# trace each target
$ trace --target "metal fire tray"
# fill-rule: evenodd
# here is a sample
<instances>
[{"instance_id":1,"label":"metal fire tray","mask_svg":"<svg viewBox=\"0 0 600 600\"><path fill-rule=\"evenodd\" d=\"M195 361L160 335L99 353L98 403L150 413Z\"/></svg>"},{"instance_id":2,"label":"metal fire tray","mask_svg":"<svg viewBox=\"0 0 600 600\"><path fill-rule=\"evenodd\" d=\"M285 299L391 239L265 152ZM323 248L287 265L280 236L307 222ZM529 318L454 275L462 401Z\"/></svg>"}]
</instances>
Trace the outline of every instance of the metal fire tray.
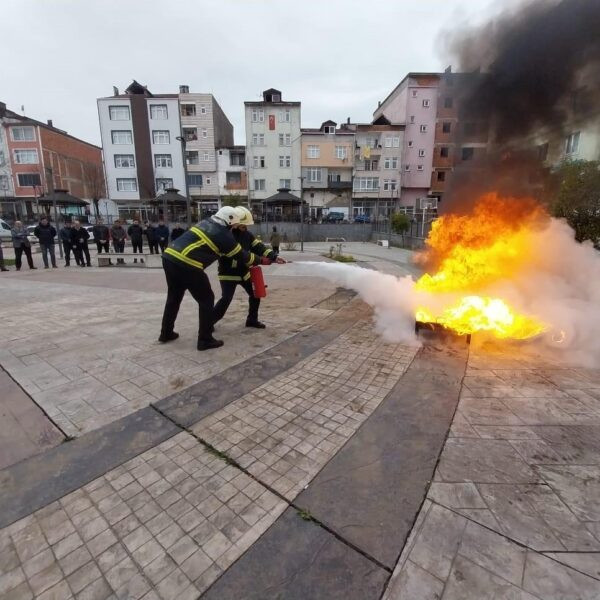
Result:
<instances>
[{"instance_id":1,"label":"metal fire tray","mask_svg":"<svg viewBox=\"0 0 600 600\"><path fill-rule=\"evenodd\" d=\"M436 332L451 334L455 336L458 334L440 324L433 322L424 322L416 320L415 323L415 334L418 336L420 330L426 330ZM466 342L469 346L471 342L471 333L465 335Z\"/></svg>"}]
</instances>

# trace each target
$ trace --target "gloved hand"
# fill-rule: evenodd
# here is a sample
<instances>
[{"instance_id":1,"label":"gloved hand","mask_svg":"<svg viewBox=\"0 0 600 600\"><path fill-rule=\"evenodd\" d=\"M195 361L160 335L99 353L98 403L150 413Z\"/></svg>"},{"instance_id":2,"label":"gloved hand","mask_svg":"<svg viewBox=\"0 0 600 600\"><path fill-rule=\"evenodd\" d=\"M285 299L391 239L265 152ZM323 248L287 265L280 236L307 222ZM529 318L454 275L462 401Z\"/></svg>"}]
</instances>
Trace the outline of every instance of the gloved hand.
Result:
<instances>
[{"instance_id":1,"label":"gloved hand","mask_svg":"<svg viewBox=\"0 0 600 600\"><path fill-rule=\"evenodd\" d=\"M261 261L260 264L263 265L271 265L272 263L272 262L269 258L265 257L261 257Z\"/></svg>"},{"instance_id":2,"label":"gloved hand","mask_svg":"<svg viewBox=\"0 0 600 600\"><path fill-rule=\"evenodd\" d=\"M287 261L284 259L278 256L275 260L276 263L279 264L286 264Z\"/></svg>"}]
</instances>

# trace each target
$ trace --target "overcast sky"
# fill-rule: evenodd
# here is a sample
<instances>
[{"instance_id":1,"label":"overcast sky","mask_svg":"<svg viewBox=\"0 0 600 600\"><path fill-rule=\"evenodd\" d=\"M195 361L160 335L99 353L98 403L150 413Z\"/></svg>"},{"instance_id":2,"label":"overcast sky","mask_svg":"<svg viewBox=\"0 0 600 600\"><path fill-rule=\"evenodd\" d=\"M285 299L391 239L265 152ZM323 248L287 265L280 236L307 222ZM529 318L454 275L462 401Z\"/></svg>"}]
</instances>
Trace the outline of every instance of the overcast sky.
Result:
<instances>
[{"instance_id":1,"label":"overcast sky","mask_svg":"<svg viewBox=\"0 0 600 600\"><path fill-rule=\"evenodd\" d=\"M486 20L499 2L488 0L0 0L0 18L3 23L0 44L0 100L19 113L23 104L26 115L44 121L51 118L56 126L87 141L100 144L96 98L112 95L112 85L123 91L134 78L156 93L176 93L180 84L188 84L192 92L212 92L234 126L236 144L245 143L243 101L260 99L262 90L274 87L282 91L284 100L302 101L302 127L313 127L330 118L340 123L348 117L355 121L369 122L378 100L383 99L409 71L439 71L452 62L443 52L439 34L450 27Z\"/></svg>"}]
</instances>

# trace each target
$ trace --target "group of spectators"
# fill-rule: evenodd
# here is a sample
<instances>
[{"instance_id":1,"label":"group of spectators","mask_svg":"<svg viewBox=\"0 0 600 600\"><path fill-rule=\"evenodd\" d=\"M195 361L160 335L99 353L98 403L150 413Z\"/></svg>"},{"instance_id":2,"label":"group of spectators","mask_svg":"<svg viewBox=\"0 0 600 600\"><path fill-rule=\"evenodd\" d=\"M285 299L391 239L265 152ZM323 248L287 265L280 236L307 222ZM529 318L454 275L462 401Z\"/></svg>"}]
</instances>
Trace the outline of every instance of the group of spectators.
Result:
<instances>
[{"instance_id":1,"label":"group of spectators","mask_svg":"<svg viewBox=\"0 0 600 600\"><path fill-rule=\"evenodd\" d=\"M142 226L136 219L126 230L122 221L116 220L109 228L100 217L92 229L92 235L79 221L65 222L58 234L59 241L62 245L66 267L70 267L72 254L77 265L81 267L92 267L88 245L91 236L96 245L98 254L109 253L111 241L114 253L124 253L126 241L130 239L134 253L144 253L144 237L152 255L163 253L170 241L175 240L185 232L178 222L171 232L163 220L152 224L147 222ZM55 227L49 223L47 218L43 217L32 233L37 237L41 249L44 268L57 268L55 247L57 234ZM21 221L16 221L12 230L12 242L15 253L15 267L18 272L22 266L22 256L25 254L29 269L35 269L31 250L30 233ZM0 244L0 271L8 271L4 264L2 249Z\"/></svg>"}]
</instances>

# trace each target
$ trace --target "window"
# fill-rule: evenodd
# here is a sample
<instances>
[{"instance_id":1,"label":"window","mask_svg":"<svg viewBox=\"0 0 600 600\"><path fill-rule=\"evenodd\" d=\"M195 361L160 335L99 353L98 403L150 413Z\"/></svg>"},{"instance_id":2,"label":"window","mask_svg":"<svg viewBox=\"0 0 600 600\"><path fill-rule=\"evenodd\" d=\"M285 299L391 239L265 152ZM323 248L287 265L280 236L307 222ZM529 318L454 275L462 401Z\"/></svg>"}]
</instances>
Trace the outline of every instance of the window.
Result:
<instances>
[{"instance_id":1,"label":"window","mask_svg":"<svg viewBox=\"0 0 600 600\"><path fill-rule=\"evenodd\" d=\"M265 179L255 179L254 182L254 190L257 191L264 191L265 189Z\"/></svg>"},{"instance_id":2,"label":"window","mask_svg":"<svg viewBox=\"0 0 600 600\"><path fill-rule=\"evenodd\" d=\"M365 172L366 171L374 171L378 170L378 160L365 160L364 165Z\"/></svg>"},{"instance_id":3,"label":"window","mask_svg":"<svg viewBox=\"0 0 600 600\"><path fill-rule=\"evenodd\" d=\"M38 164L38 155L37 150L33 149L31 150L14 150L14 160L16 164Z\"/></svg>"},{"instance_id":4,"label":"window","mask_svg":"<svg viewBox=\"0 0 600 600\"><path fill-rule=\"evenodd\" d=\"M451 131L451 123L449 122L443 122L442 127L442 132L445 133L450 133Z\"/></svg>"},{"instance_id":5,"label":"window","mask_svg":"<svg viewBox=\"0 0 600 600\"><path fill-rule=\"evenodd\" d=\"M0 175L0 190L5 191L9 190L9 185L8 176L6 175Z\"/></svg>"},{"instance_id":6,"label":"window","mask_svg":"<svg viewBox=\"0 0 600 600\"><path fill-rule=\"evenodd\" d=\"M130 120L130 110L128 106L109 106L109 116L110 120L126 121Z\"/></svg>"},{"instance_id":7,"label":"window","mask_svg":"<svg viewBox=\"0 0 600 600\"><path fill-rule=\"evenodd\" d=\"M291 113L289 109L285 109L287 110L280 111L279 114L279 122L287 122L287 123L291 122Z\"/></svg>"},{"instance_id":8,"label":"window","mask_svg":"<svg viewBox=\"0 0 600 600\"><path fill-rule=\"evenodd\" d=\"M427 125L422 124L421 126L420 124L420 132L423 133L427 132Z\"/></svg>"},{"instance_id":9,"label":"window","mask_svg":"<svg viewBox=\"0 0 600 600\"><path fill-rule=\"evenodd\" d=\"M336 158L341 159L343 159L342 160L347 158L347 147L345 146L336 146L335 148L336 154Z\"/></svg>"},{"instance_id":10,"label":"window","mask_svg":"<svg viewBox=\"0 0 600 600\"><path fill-rule=\"evenodd\" d=\"M212 178L208 177L206 179L206 184L209 185L211 184L211 179Z\"/></svg>"},{"instance_id":11,"label":"window","mask_svg":"<svg viewBox=\"0 0 600 600\"><path fill-rule=\"evenodd\" d=\"M153 138L153 144L170 144L170 132L167 130L152 130Z\"/></svg>"},{"instance_id":12,"label":"window","mask_svg":"<svg viewBox=\"0 0 600 600\"><path fill-rule=\"evenodd\" d=\"M412 115L410 117L410 123L413 124L415 123L415 117L416 116Z\"/></svg>"},{"instance_id":13,"label":"window","mask_svg":"<svg viewBox=\"0 0 600 600\"><path fill-rule=\"evenodd\" d=\"M453 104L453 100L452 97L445 97L444 102L444 108L452 108Z\"/></svg>"},{"instance_id":14,"label":"window","mask_svg":"<svg viewBox=\"0 0 600 600\"><path fill-rule=\"evenodd\" d=\"M279 182L279 188L282 188L291 189L291 179L280 179Z\"/></svg>"},{"instance_id":15,"label":"window","mask_svg":"<svg viewBox=\"0 0 600 600\"><path fill-rule=\"evenodd\" d=\"M327 134L335 134L335 126L331 125L328 125L324 127L324 132Z\"/></svg>"},{"instance_id":16,"label":"window","mask_svg":"<svg viewBox=\"0 0 600 600\"><path fill-rule=\"evenodd\" d=\"M207 138L207 130L208 129L204 128L201 130L202 138Z\"/></svg>"},{"instance_id":17,"label":"window","mask_svg":"<svg viewBox=\"0 0 600 600\"><path fill-rule=\"evenodd\" d=\"M417 165L417 171L422 171L424 170L423 165Z\"/></svg>"},{"instance_id":18,"label":"window","mask_svg":"<svg viewBox=\"0 0 600 600\"><path fill-rule=\"evenodd\" d=\"M185 153L186 159L186 163L189 165L198 165L199 163L199 152L197 151L186 151Z\"/></svg>"},{"instance_id":19,"label":"window","mask_svg":"<svg viewBox=\"0 0 600 600\"><path fill-rule=\"evenodd\" d=\"M279 134L279 145L282 146L290 146L291 144L291 134Z\"/></svg>"},{"instance_id":20,"label":"window","mask_svg":"<svg viewBox=\"0 0 600 600\"><path fill-rule=\"evenodd\" d=\"M444 181L445 181L446 172L444 171L438 171L437 174L437 181L443 182Z\"/></svg>"},{"instance_id":21,"label":"window","mask_svg":"<svg viewBox=\"0 0 600 600\"><path fill-rule=\"evenodd\" d=\"M28 173L24 174L17 174L18 182L18 186L22 187L41 186L41 179L39 173Z\"/></svg>"},{"instance_id":22,"label":"window","mask_svg":"<svg viewBox=\"0 0 600 600\"><path fill-rule=\"evenodd\" d=\"M197 136L197 128L193 127L193 128L189 127L191 128L183 128L183 136L186 142L187 141L195 141L198 139Z\"/></svg>"},{"instance_id":23,"label":"window","mask_svg":"<svg viewBox=\"0 0 600 600\"><path fill-rule=\"evenodd\" d=\"M203 114L207 114L207 108L205 104L202 104L200 108L200 113Z\"/></svg>"},{"instance_id":24,"label":"window","mask_svg":"<svg viewBox=\"0 0 600 600\"><path fill-rule=\"evenodd\" d=\"M400 138L396 136L392 136L394 137L385 137L384 144L386 148L396 147L396 148L400 146Z\"/></svg>"},{"instance_id":25,"label":"window","mask_svg":"<svg viewBox=\"0 0 600 600\"><path fill-rule=\"evenodd\" d=\"M117 178L116 183L117 181L117 190L124 192L133 192L137 191L137 180L134 178Z\"/></svg>"},{"instance_id":26,"label":"window","mask_svg":"<svg viewBox=\"0 0 600 600\"><path fill-rule=\"evenodd\" d=\"M115 168L135 168L135 164L134 155L130 154L116 154L114 157Z\"/></svg>"},{"instance_id":27,"label":"window","mask_svg":"<svg viewBox=\"0 0 600 600\"><path fill-rule=\"evenodd\" d=\"M287 168L291 167L291 156L287 155L280 155L279 158L279 164L280 168Z\"/></svg>"},{"instance_id":28,"label":"window","mask_svg":"<svg viewBox=\"0 0 600 600\"><path fill-rule=\"evenodd\" d=\"M203 182L202 181L202 177L204 177L200 174L188 174L187 179L188 185L191 186L196 186L201 187Z\"/></svg>"},{"instance_id":29,"label":"window","mask_svg":"<svg viewBox=\"0 0 600 600\"><path fill-rule=\"evenodd\" d=\"M35 132L34 127L11 127L11 135L13 141L35 141Z\"/></svg>"},{"instance_id":30,"label":"window","mask_svg":"<svg viewBox=\"0 0 600 600\"><path fill-rule=\"evenodd\" d=\"M112 143L115 145L124 145L133 143L132 136L132 132L129 130L112 130L111 133Z\"/></svg>"},{"instance_id":31,"label":"window","mask_svg":"<svg viewBox=\"0 0 600 600\"><path fill-rule=\"evenodd\" d=\"M172 156L169 154L155 154L155 168L172 168Z\"/></svg>"},{"instance_id":32,"label":"window","mask_svg":"<svg viewBox=\"0 0 600 600\"><path fill-rule=\"evenodd\" d=\"M378 147L378 138L373 138L370 137L366 138L366 146L370 148L374 149Z\"/></svg>"},{"instance_id":33,"label":"window","mask_svg":"<svg viewBox=\"0 0 600 600\"><path fill-rule=\"evenodd\" d=\"M239 154L234 153L230 154L230 165L233 166L245 166L245 155L243 154Z\"/></svg>"},{"instance_id":34,"label":"window","mask_svg":"<svg viewBox=\"0 0 600 600\"><path fill-rule=\"evenodd\" d=\"M384 168L387 169L397 169L397 161L398 161L397 157L386 157L384 161Z\"/></svg>"},{"instance_id":35,"label":"window","mask_svg":"<svg viewBox=\"0 0 600 600\"><path fill-rule=\"evenodd\" d=\"M264 156L254 156L253 159L253 167L256 168L265 168L266 165Z\"/></svg>"},{"instance_id":36,"label":"window","mask_svg":"<svg viewBox=\"0 0 600 600\"><path fill-rule=\"evenodd\" d=\"M264 134L258 134L254 133L256 134L252 134L252 144L255 145L264 145Z\"/></svg>"},{"instance_id":37,"label":"window","mask_svg":"<svg viewBox=\"0 0 600 600\"><path fill-rule=\"evenodd\" d=\"M408 147L411 148L413 147L413 141L411 140L409 141L408 142Z\"/></svg>"},{"instance_id":38,"label":"window","mask_svg":"<svg viewBox=\"0 0 600 600\"><path fill-rule=\"evenodd\" d=\"M264 110L255 108L256 109L252 109L252 113L251 118L252 118L252 122L264 122Z\"/></svg>"},{"instance_id":39,"label":"window","mask_svg":"<svg viewBox=\"0 0 600 600\"><path fill-rule=\"evenodd\" d=\"M242 182L241 173L239 172L227 172L226 175L226 185L233 185L240 186Z\"/></svg>"},{"instance_id":40,"label":"window","mask_svg":"<svg viewBox=\"0 0 600 600\"><path fill-rule=\"evenodd\" d=\"M461 153L461 157L463 161L470 160L474 157L474 148L472 147L463 147Z\"/></svg>"},{"instance_id":41,"label":"window","mask_svg":"<svg viewBox=\"0 0 600 600\"><path fill-rule=\"evenodd\" d=\"M316 159L320 157L320 147L316 145L308 145L307 150L307 157L312 159Z\"/></svg>"},{"instance_id":42,"label":"window","mask_svg":"<svg viewBox=\"0 0 600 600\"><path fill-rule=\"evenodd\" d=\"M151 119L160 120L164 120L168 118L168 112L167 105L163 104L151 104L150 107L150 113Z\"/></svg>"},{"instance_id":43,"label":"window","mask_svg":"<svg viewBox=\"0 0 600 600\"><path fill-rule=\"evenodd\" d=\"M427 108L430 107L430 100L428 99L424 99L422 102L422 106Z\"/></svg>"},{"instance_id":44,"label":"window","mask_svg":"<svg viewBox=\"0 0 600 600\"><path fill-rule=\"evenodd\" d=\"M576 153L578 150L579 141L580 137L580 132L578 131L569 135L566 140L566 153L569 154Z\"/></svg>"},{"instance_id":45,"label":"window","mask_svg":"<svg viewBox=\"0 0 600 600\"><path fill-rule=\"evenodd\" d=\"M418 154L419 157L425 157L425 150L423 149L419 149Z\"/></svg>"},{"instance_id":46,"label":"window","mask_svg":"<svg viewBox=\"0 0 600 600\"><path fill-rule=\"evenodd\" d=\"M307 169L308 181L311 182L320 182L321 180L321 168L315 167L311 167Z\"/></svg>"},{"instance_id":47,"label":"window","mask_svg":"<svg viewBox=\"0 0 600 600\"><path fill-rule=\"evenodd\" d=\"M354 189L357 191L375 191L379 189L379 179L375 177L360 177L354 179Z\"/></svg>"},{"instance_id":48,"label":"window","mask_svg":"<svg viewBox=\"0 0 600 600\"><path fill-rule=\"evenodd\" d=\"M409 172L410 170L410 164L406 164L404 168L405 170L405 171Z\"/></svg>"},{"instance_id":49,"label":"window","mask_svg":"<svg viewBox=\"0 0 600 600\"><path fill-rule=\"evenodd\" d=\"M164 193L168 189L173 187L173 178L158 178L155 180L156 184L156 193L159 194Z\"/></svg>"},{"instance_id":50,"label":"window","mask_svg":"<svg viewBox=\"0 0 600 600\"><path fill-rule=\"evenodd\" d=\"M384 183L383 187L384 191L392 191L396 190L397 181L395 180L388 179L384 179Z\"/></svg>"},{"instance_id":51,"label":"window","mask_svg":"<svg viewBox=\"0 0 600 600\"><path fill-rule=\"evenodd\" d=\"M418 91L416 90L412 90L412 97L417 97L418 93Z\"/></svg>"},{"instance_id":52,"label":"window","mask_svg":"<svg viewBox=\"0 0 600 600\"><path fill-rule=\"evenodd\" d=\"M181 116L196 116L196 105L192 103L190 104L181 104Z\"/></svg>"},{"instance_id":53,"label":"window","mask_svg":"<svg viewBox=\"0 0 600 600\"><path fill-rule=\"evenodd\" d=\"M206 150L203 154L203 160L206 161L210 161L210 153L207 151Z\"/></svg>"},{"instance_id":54,"label":"window","mask_svg":"<svg viewBox=\"0 0 600 600\"><path fill-rule=\"evenodd\" d=\"M449 157L449 147L445 147L445 146L440 148L440 157L444 157L445 158Z\"/></svg>"}]
</instances>

